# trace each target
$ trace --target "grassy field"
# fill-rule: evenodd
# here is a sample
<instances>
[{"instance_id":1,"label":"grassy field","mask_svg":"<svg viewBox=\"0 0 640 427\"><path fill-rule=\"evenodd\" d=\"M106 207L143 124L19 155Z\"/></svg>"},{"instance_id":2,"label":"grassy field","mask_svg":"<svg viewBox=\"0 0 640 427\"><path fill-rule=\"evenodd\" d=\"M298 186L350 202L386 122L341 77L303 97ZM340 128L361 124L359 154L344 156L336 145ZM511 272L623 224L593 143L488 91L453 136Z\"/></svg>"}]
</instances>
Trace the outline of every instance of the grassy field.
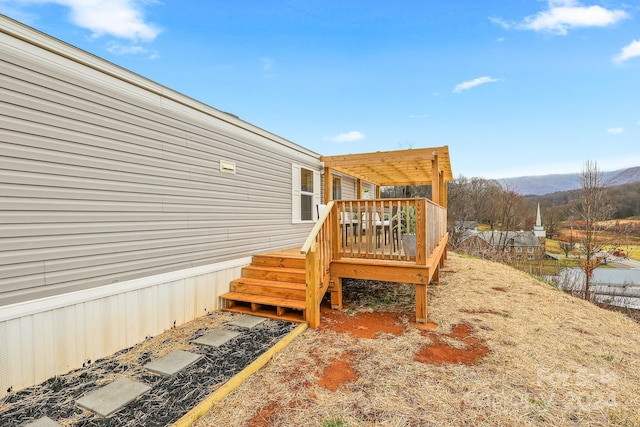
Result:
<instances>
[{"instance_id":1,"label":"grassy field","mask_svg":"<svg viewBox=\"0 0 640 427\"><path fill-rule=\"evenodd\" d=\"M323 328L309 330L196 423L196 427L220 425L349 427L380 426L404 427L417 426L640 426L640 341L632 338L640 335L640 325L624 315L601 309L588 302L575 298L506 265L457 255L451 252L441 275L441 284L429 288L429 320L436 329L424 330L411 323L414 314L410 303L385 308L391 312L386 321L362 324L359 319L385 314L374 309L371 301L404 300L397 285L353 291L345 286L345 310L334 315L323 314ZM413 286L406 287L409 302Z\"/></svg>"}]
</instances>

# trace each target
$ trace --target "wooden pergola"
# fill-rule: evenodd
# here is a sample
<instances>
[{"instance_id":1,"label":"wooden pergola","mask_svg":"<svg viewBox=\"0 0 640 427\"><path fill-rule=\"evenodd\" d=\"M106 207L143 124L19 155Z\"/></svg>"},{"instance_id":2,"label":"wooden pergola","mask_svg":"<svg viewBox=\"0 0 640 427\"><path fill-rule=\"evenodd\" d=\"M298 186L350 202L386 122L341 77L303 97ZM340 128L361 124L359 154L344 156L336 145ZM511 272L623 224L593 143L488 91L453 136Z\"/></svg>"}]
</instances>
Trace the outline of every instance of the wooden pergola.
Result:
<instances>
[{"instance_id":1,"label":"wooden pergola","mask_svg":"<svg viewBox=\"0 0 640 427\"><path fill-rule=\"evenodd\" d=\"M256 263L268 283L258 286L254 274L248 270L247 277L251 284L239 283L237 289L224 295L228 309L245 312L265 312L264 307L276 308L271 317L284 318L292 311L302 312L302 318L313 328L318 327L321 321L320 306L326 291L331 293L331 308L342 308L342 279L380 280L395 283L410 283L415 285L416 323L427 323L427 288L430 283L438 281L440 267L444 264L448 239L447 226L447 183L453 179L447 146L440 147L320 157L324 167L324 208L302 247L291 252L281 251L262 255ZM422 198L380 198L381 186L406 186L410 185L432 185L432 201ZM357 182L356 197L342 200L333 200L333 175L354 177ZM363 182L376 186L376 197L363 199ZM407 242L400 242L400 229L406 231ZM274 286L274 280L286 283ZM300 272L295 269L305 272L302 281ZM396 229L396 240L391 234Z\"/></svg>"},{"instance_id":2,"label":"wooden pergola","mask_svg":"<svg viewBox=\"0 0 640 427\"><path fill-rule=\"evenodd\" d=\"M362 182L366 182L376 185L376 199L380 199L380 186L432 185L432 201L443 207L447 206L446 182L453 180L449 155L448 145L440 147L425 148L358 154L351 154L331 156L321 156L320 160L324 163L325 170L324 179L324 203L331 201L332 189L331 170L357 178L357 199L362 196Z\"/></svg>"}]
</instances>

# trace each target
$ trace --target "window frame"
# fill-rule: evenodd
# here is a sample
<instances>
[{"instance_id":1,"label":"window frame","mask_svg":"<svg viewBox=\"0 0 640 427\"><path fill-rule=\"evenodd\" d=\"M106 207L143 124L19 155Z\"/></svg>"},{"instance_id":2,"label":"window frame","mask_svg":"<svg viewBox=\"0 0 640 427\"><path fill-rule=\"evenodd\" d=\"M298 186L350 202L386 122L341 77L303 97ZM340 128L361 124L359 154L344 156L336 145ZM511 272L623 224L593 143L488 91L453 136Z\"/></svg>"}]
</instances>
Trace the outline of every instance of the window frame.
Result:
<instances>
[{"instance_id":1,"label":"window frame","mask_svg":"<svg viewBox=\"0 0 640 427\"><path fill-rule=\"evenodd\" d=\"M292 189L291 193L292 201L291 205L292 209L292 224L303 223L314 223L317 219L317 210L315 206L320 203L321 197L321 179L320 172L307 165L292 164ZM310 171L313 175L312 182L312 191L302 191L302 170ZM312 196L311 205L311 219L302 219L302 197L308 197Z\"/></svg>"}]
</instances>

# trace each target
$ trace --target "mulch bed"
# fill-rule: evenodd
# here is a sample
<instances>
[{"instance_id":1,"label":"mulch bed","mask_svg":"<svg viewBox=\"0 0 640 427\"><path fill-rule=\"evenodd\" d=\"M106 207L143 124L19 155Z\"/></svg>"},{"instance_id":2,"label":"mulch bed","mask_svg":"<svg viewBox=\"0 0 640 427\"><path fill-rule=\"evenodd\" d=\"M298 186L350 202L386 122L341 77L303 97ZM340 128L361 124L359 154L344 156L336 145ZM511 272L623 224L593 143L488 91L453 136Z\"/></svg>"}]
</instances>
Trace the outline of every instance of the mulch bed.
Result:
<instances>
[{"instance_id":1,"label":"mulch bed","mask_svg":"<svg viewBox=\"0 0 640 427\"><path fill-rule=\"evenodd\" d=\"M63 426L119 426L166 426L176 421L295 328L296 324L273 320L268 320L250 329L228 325L239 316L229 313L216 312L149 339L142 343L106 358L95 361L88 366L50 379L43 383L5 396L0 402L0 423L3 427L22 426L45 416L49 417ZM125 377L142 382L152 387L150 391L129 404L109 418L103 418L75 405L75 400L120 377ZM176 349L181 349L204 355L197 363L170 377L163 377L147 370L142 366ZM219 348L193 345L192 341L218 327L243 333Z\"/></svg>"}]
</instances>

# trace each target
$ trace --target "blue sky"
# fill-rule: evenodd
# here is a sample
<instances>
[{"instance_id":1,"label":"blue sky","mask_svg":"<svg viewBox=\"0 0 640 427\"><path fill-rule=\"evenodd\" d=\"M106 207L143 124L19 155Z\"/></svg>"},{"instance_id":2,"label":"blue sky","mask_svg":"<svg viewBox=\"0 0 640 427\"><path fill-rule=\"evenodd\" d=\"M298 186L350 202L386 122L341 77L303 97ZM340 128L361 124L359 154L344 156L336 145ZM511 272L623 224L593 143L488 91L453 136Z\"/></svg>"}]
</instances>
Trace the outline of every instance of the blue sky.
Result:
<instances>
[{"instance_id":1,"label":"blue sky","mask_svg":"<svg viewBox=\"0 0 640 427\"><path fill-rule=\"evenodd\" d=\"M0 12L46 33L281 136L321 154L329 155L449 145L453 174L491 178L579 172L586 160L596 160L601 171L640 166L640 2L625 0L447 0L399 1L297 0L286 1L150 0L0 0Z\"/></svg>"}]
</instances>

